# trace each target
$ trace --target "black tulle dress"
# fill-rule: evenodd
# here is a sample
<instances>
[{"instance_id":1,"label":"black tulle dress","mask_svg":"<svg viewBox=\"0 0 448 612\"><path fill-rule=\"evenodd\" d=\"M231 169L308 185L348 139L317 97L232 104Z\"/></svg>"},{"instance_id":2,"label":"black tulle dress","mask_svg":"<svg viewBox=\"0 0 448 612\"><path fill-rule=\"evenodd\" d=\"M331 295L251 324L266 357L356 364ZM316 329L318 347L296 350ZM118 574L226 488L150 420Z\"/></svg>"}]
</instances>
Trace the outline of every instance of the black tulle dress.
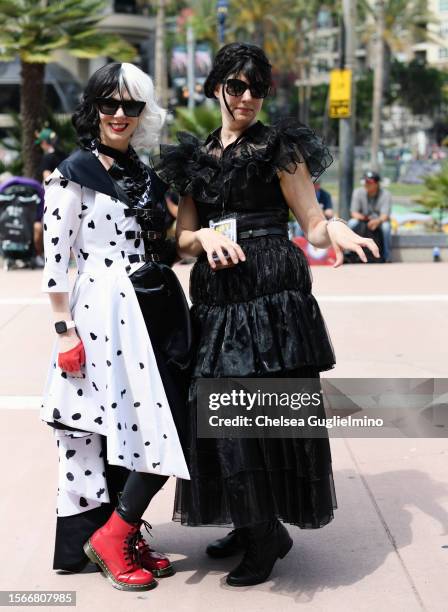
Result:
<instances>
[{"instance_id":1,"label":"black tulle dress","mask_svg":"<svg viewBox=\"0 0 448 612\"><path fill-rule=\"evenodd\" d=\"M277 517L286 522L304 528L319 528L331 522L336 505L329 439L201 439L196 437L196 410L197 380L202 377L319 377L319 372L333 368L336 360L319 307L311 292L311 274L304 253L284 236L269 235L238 240L246 256L246 261L228 269L212 272L204 253L199 257L192 270L190 288L196 344L193 377L189 394L189 441L186 455L192 481L178 481L175 500L174 519L188 525L232 524L242 527ZM193 196L202 227L208 227L209 222L230 214L237 217L238 231L260 228L286 227L289 209L280 187L278 171L294 171L296 164L306 162L312 176L317 178L332 161L330 153L313 131L292 119L270 127L258 122L249 127L234 143L222 150L219 128L203 143L187 133L179 134L180 145L164 146L156 170L163 179L179 192Z\"/></svg>"}]
</instances>

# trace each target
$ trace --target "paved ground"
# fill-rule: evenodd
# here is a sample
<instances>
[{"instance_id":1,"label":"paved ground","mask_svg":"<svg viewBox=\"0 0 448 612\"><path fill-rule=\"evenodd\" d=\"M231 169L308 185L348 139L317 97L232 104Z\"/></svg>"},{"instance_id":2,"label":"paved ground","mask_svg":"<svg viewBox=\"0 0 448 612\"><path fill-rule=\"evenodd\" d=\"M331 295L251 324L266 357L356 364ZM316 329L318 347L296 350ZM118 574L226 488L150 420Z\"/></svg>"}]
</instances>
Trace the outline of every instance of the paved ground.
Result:
<instances>
[{"instance_id":1,"label":"paved ground","mask_svg":"<svg viewBox=\"0 0 448 612\"><path fill-rule=\"evenodd\" d=\"M145 517L154 525L155 544L176 562L177 575L160 581L157 589L141 595L116 591L97 573L58 575L51 570L56 474L56 451L50 431L39 422L37 408L44 381L52 340L49 309L40 291L40 272L20 271L0 274L0 459L2 466L1 515L2 569L0 573L0 589L76 590L79 610L134 611L156 609L227 612L233 610L262 611L307 609L311 612L325 610L388 611L447 610L448 591L448 441L444 439L332 439L332 448L338 504L335 521L315 533L290 528L295 544L290 554L276 565L269 583L240 590L225 586L224 577L236 560L211 561L202 553L207 542L224 532L217 528L190 529L170 522L174 481L169 482ZM448 280L448 264L349 265L339 269L313 268L315 293L328 324L339 364L326 377L448 377ZM187 283L188 267L177 267L183 282Z\"/></svg>"}]
</instances>

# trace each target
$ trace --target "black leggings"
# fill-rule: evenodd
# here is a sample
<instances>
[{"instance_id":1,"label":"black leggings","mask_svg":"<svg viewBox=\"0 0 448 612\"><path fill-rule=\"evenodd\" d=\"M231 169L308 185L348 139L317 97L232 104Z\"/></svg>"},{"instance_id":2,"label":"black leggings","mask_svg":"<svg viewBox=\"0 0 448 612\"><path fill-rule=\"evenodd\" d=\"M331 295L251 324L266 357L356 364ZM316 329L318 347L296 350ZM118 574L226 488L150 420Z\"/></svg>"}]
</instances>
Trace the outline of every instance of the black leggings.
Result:
<instances>
[{"instance_id":1,"label":"black leggings","mask_svg":"<svg viewBox=\"0 0 448 612\"><path fill-rule=\"evenodd\" d=\"M168 480L168 476L139 472L131 472L127 478L116 509L119 515L128 523L137 523L141 518L152 499Z\"/></svg>"}]
</instances>

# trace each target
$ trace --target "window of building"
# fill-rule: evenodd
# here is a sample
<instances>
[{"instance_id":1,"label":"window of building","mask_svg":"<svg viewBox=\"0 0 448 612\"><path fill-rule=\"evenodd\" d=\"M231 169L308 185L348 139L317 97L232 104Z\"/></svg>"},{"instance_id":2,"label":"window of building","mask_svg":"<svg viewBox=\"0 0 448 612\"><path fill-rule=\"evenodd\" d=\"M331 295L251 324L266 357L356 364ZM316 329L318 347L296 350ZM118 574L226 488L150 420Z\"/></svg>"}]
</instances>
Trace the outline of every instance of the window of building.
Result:
<instances>
[{"instance_id":1,"label":"window of building","mask_svg":"<svg viewBox=\"0 0 448 612\"><path fill-rule=\"evenodd\" d=\"M448 0L439 0L439 9L441 12L445 12L448 11Z\"/></svg>"},{"instance_id":2,"label":"window of building","mask_svg":"<svg viewBox=\"0 0 448 612\"><path fill-rule=\"evenodd\" d=\"M448 48L439 48L439 59L443 59L448 58Z\"/></svg>"}]
</instances>

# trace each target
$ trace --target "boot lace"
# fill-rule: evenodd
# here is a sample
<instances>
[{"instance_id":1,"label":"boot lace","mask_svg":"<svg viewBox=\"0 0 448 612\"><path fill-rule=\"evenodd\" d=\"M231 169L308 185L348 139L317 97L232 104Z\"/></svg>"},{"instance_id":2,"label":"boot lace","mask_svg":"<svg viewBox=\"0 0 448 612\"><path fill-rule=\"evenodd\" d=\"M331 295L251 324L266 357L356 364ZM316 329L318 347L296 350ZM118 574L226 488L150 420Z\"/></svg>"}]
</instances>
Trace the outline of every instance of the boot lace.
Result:
<instances>
[{"instance_id":1,"label":"boot lace","mask_svg":"<svg viewBox=\"0 0 448 612\"><path fill-rule=\"evenodd\" d=\"M123 550L124 554L124 558L129 568L137 566L141 566L142 553L144 555L145 547L150 550L140 530L141 526L143 525L148 533L152 536L150 530L152 527L146 520L141 519L138 525L130 531L124 542ZM140 540L144 543L139 546Z\"/></svg>"},{"instance_id":2,"label":"boot lace","mask_svg":"<svg viewBox=\"0 0 448 612\"><path fill-rule=\"evenodd\" d=\"M144 555L151 552L152 549L149 547L143 535L139 529L136 534L136 540L135 545L138 550L140 559ZM148 534L153 538L151 531L153 526L148 522L142 519L141 518L140 528L143 526Z\"/></svg>"}]
</instances>

